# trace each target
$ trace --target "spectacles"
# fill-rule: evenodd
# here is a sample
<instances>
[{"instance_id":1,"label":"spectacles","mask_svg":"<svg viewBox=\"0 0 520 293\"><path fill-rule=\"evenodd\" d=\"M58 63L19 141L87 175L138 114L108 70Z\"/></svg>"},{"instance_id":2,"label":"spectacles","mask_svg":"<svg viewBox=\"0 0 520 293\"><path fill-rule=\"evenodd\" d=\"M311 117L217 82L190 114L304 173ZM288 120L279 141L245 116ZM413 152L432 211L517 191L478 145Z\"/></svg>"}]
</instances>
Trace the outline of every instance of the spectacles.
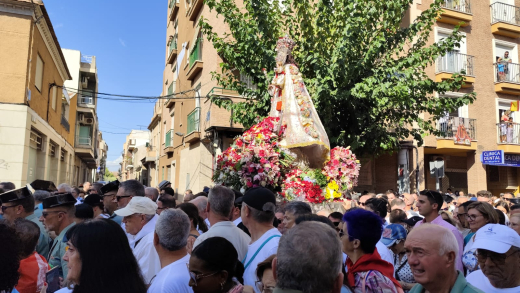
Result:
<instances>
[{"instance_id":1,"label":"spectacles","mask_svg":"<svg viewBox=\"0 0 520 293\"><path fill-rule=\"evenodd\" d=\"M14 205L12 206L1 206L2 213L3 213L9 208L15 207L19 205Z\"/></svg>"},{"instance_id":2,"label":"spectacles","mask_svg":"<svg viewBox=\"0 0 520 293\"><path fill-rule=\"evenodd\" d=\"M516 250L513 252L509 254L505 253L506 254L502 254L482 249L477 249L477 253L476 254L478 262L483 263L489 258L492 262L498 265L503 265L508 257L518 252L520 252L520 250Z\"/></svg>"},{"instance_id":3,"label":"spectacles","mask_svg":"<svg viewBox=\"0 0 520 293\"><path fill-rule=\"evenodd\" d=\"M213 273L205 274L196 274L193 272L189 270L189 265L190 264L186 263L187 268L190 276L190 278L193 282L194 285L192 286L196 287L197 285L197 281L210 276L216 275L219 271Z\"/></svg>"},{"instance_id":4,"label":"spectacles","mask_svg":"<svg viewBox=\"0 0 520 293\"><path fill-rule=\"evenodd\" d=\"M120 201L121 198L127 198L132 196L125 195L123 196L116 196L116 200L119 201Z\"/></svg>"},{"instance_id":5,"label":"spectacles","mask_svg":"<svg viewBox=\"0 0 520 293\"><path fill-rule=\"evenodd\" d=\"M63 211L48 211L46 212L42 212L43 219L44 218L46 218L49 214L50 213L66 213Z\"/></svg>"},{"instance_id":6,"label":"spectacles","mask_svg":"<svg viewBox=\"0 0 520 293\"><path fill-rule=\"evenodd\" d=\"M359 205L364 206L367 204L364 202L358 202Z\"/></svg>"},{"instance_id":7,"label":"spectacles","mask_svg":"<svg viewBox=\"0 0 520 293\"><path fill-rule=\"evenodd\" d=\"M474 221L480 216L483 216L481 215L474 215L466 214L466 216L469 220Z\"/></svg>"},{"instance_id":8,"label":"spectacles","mask_svg":"<svg viewBox=\"0 0 520 293\"><path fill-rule=\"evenodd\" d=\"M333 225L336 227L338 227L340 223L341 222L333 222Z\"/></svg>"},{"instance_id":9,"label":"spectacles","mask_svg":"<svg viewBox=\"0 0 520 293\"><path fill-rule=\"evenodd\" d=\"M263 283L260 281L256 281L255 284L257 289L262 293L271 293L273 292L275 287L271 286L266 286L264 287Z\"/></svg>"}]
</instances>

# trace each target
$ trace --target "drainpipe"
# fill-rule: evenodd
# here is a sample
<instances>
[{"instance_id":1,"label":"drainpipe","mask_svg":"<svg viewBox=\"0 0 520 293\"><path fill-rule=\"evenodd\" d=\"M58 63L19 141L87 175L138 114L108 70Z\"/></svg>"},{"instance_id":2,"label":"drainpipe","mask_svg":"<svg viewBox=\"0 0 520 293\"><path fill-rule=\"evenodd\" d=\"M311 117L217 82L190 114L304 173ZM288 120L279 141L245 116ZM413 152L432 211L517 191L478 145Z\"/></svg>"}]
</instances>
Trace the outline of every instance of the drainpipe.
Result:
<instances>
[{"instance_id":1,"label":"drainpipe","mask_svg":"<svg viewBox=\"0 0 520 293\"><path fill-rule=\"evenodd\" d=\"M415 171L416 179L416 192L417 194L420 190L419 177L419 159L418 150L417 146L413 145L401 145L400 147L403 149L415 149L416 157L416 173Z\"/></svg>"}]
</instances>

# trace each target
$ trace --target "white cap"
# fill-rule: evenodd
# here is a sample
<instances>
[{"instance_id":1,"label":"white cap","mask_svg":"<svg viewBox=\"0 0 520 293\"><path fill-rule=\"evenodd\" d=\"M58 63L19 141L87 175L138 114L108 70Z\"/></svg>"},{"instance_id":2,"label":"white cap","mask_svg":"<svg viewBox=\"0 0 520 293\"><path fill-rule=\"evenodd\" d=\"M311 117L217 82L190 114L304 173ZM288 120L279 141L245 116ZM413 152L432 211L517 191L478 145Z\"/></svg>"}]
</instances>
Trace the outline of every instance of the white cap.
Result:
<instances>
[{"instance_id":1,"label":"white cap","mask_svg":"<svg viewBox=\"0 0 520 293\"><path fill-rule=\"evenodd\" d=\"M483 249L502 254L506 253L509 249L513 246L520 248L520 236L517 232L510 228L506 226L498 224L487 224L478 230L475 237L475 241L471 248L474 249Z\"/></svg>"},{"instance_id":2,"label":"white cap","mask_svg":"<svg viewBox=\"0 0 520 293\"><path fill-rule=\"evenodd\" d=\"M115 211L116 215L124 217L129 216L134 214L138 214L155 215L157 208L157 204L147 197L132 197L130 201L126 207Z\"/></svg>"}]
</instances>

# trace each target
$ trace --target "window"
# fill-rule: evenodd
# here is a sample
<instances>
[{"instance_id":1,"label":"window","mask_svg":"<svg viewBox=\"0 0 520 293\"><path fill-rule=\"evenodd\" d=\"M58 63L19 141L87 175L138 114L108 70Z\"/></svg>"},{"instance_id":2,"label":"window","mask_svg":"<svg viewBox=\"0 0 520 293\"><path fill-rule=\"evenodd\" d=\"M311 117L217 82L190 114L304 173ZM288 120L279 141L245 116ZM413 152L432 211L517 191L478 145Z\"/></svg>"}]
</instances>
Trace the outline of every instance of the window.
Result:
<instances>
[{"instance_id":1,"label":"window","mask_svg":"<svg viewBox=\"0 0 520 293\"><path fill-rule=\"evenodd\" d=\"M36 67L35 82L35 86L41 93L42 89L43 79L43 74L44 64L40 56L38 55L37 54Z\"/></svg>"},{"instance_id":2,"label":"window","mask_svg":"<svg viewBox=\"0 0 520 293\"><path fill-rule=\"evenodd\" d=\"M52 101L51 106L52 104L52 109L55 110L56 110L56 103L57 91L57 87L56 85L52 87L52 95L51 97Z\"/></svg>"},{"instance_id":3,"label":"window","mask_svg":"<svg viewBox=\"0 0 520 293\"><path fill-rule=\"evenodd\" d=\"M167 180L169 180L170 182L171 178L171 166L167 166L167 170L168 168L167 173Z\"/></svg>"},{"instance_id":4,"label":"window","mask_svg":"<svg viewBox=\"0 0 520 293\"><path fill-rule=\"evenodd\" d=\"M199 84L196 89L195 96L195 106L196 108L200 107L201 88L201 84Z\"/></svg>"},{"instance_id":5,"label":"window","mask_svg":"<svg viewBox=\"0 0 520 293\"><path fill-rule=\"evenodd\" d=\"M30 144L29 144L31 148L41 151L43 148L43 141L42 136L37 133L33 131L31 131L30 136Z\"/></svg>"},{"instance_id":6,"label":"window","mask_svg":"<svg viewBox=\"0 0 520 293\"><path fill-rule=\"evenodd\" d=\"M56 157L56 150L57 146L53 143L51 142L49 145L49 156L54 157Z\"/></svg>"},{"instance_id":7,"label":"window","mask_svg":"<svg viewBox=\"0 0 520 293\"><path fill-rule=\"evenodd\" d=\"M66 155L66 151L62 148L60 154L60 161L64 162L65 160Z\"/></svg>"}]
</instances>

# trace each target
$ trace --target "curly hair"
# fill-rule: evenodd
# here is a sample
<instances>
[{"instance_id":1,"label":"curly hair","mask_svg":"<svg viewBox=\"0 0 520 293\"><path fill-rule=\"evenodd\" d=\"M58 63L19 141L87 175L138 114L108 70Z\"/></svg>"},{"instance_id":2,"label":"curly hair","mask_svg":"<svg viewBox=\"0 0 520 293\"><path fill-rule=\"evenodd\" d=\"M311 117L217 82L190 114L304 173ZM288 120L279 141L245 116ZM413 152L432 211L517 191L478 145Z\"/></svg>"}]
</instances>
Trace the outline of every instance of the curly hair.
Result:
<instances>
[{"instance_id":1,"label":"curly hair","mask_svg":"<svg viewBox=\"0 0 520 293\"><path fill-rule=\"evenodd\" d=\"M17 283L20 276L18 270L19 270L21 253L21 242L17 235L14 227L5 220L0 220L0 239L2 239L2 253L0 253L0 274L0 292L11 292Z\"/></svg>"}]
</instances>

